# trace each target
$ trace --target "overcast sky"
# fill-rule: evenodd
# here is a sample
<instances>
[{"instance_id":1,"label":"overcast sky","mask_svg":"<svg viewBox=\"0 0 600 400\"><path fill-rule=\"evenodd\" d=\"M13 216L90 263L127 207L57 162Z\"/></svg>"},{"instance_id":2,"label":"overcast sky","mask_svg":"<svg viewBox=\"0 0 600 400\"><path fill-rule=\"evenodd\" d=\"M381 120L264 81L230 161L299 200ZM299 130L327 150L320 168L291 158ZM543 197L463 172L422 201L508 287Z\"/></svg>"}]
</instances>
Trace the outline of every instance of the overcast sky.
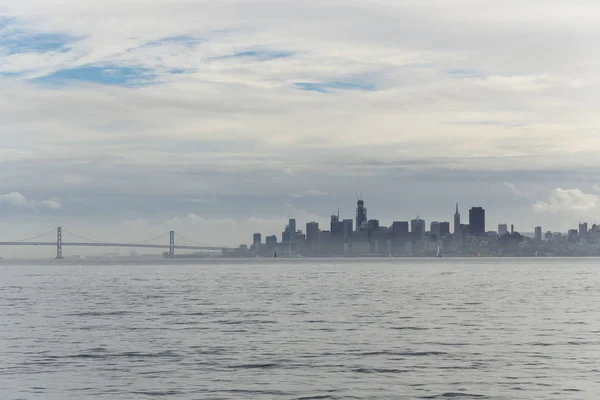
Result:
<instances>
[{"instance_id":1,"label":"overcast sky","mask_svg":"<svg viewBox=\"0 0 600 400\"><path fill-rule=\"evenodd\" d=\"M600 81L600 4L595 0L564 1L552 0L369 0L269 1L247 0L114 0L94 1L0 0L0 240L11 240L42 233L60 225L85 236L102 239L143 240L174 229L202 243L220 245L251 241L252 231L280 235L287 218L296 217L300 228L311 219L325 224L338 207L343 218L355 217L355 190L363 194L370 218L380 219L383 225L420 216L427 220L451 220L457 201L466 220L469 206L484 206L489 230L503 221L526 233L541 224L545 230L565 230L581 221L595 222L600 217Z\"/></svg>"}]
</instances>

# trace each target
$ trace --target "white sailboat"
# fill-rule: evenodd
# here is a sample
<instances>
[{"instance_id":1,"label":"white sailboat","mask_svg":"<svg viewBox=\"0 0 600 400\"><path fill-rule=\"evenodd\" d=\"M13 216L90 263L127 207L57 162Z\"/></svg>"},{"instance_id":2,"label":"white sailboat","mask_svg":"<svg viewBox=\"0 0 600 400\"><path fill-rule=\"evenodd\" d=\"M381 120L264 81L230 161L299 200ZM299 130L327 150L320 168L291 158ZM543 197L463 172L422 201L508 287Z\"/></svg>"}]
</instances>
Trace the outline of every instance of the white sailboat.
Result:
<instances>
[{"instance_id":1,"label":"white sailboat","mask_svg":"<svg viewBox=\"0 0 600 400\"><path fill-rule=\"evenodd\" d=\"M443 257L440 253L440 246L438 245L437 249L436 258L443 258Z\"/></svg>"}]
</instances>

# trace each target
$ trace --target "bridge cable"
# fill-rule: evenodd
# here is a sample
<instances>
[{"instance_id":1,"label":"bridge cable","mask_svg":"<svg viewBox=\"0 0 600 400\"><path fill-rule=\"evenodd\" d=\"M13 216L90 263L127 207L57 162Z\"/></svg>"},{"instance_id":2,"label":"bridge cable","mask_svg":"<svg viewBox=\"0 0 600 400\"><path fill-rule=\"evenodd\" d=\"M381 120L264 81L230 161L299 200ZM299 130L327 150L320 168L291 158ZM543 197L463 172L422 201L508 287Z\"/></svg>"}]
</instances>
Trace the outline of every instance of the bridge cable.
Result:
<instances>
[{"instance_id":1,"label":"bridge cable","mask_svg":"<svg viewBox=\"0 0 600 400\"><path fill-rule=\"evenodd\" d=\"M14 241L15 242L25 242L31 240L36 239L54 232L57 230L53 229L49 231L39 235L23 239Z\"/></svg>"},{"instance_id":2,"label":"bridge cable","mask_svg":"<svg viewBox=\"0 0 600 400\"><path fill-rule=\"evenodd\" d=\"M151 241L156 240L162 238L164 238L166 235L168 238L168 233L162 233L162 234L156 237L140 241L136 242L132 242L131 244L140 244Z\"/></svg>"},{"instance_id":3,"label":"bridge cable","mask_svg":"<svg viewBox=\"0 0 600 400\"><path fill-rule=\"evenodd\" d=\"M62 230L67 233L80 239L82 239L90 242L103 243L102 241L91 239L87 238L69 231L64 228Z\"/></svg>"}]
</instances>

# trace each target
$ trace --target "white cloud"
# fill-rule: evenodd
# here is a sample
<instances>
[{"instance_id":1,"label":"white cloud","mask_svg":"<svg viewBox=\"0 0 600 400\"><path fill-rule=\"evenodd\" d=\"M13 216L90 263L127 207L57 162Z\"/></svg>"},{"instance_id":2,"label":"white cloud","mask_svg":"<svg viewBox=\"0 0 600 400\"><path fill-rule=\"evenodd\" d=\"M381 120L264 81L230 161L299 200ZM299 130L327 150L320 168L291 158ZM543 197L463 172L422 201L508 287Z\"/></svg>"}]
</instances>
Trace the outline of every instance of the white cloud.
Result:
<instances>
[{"instance_id":1,"label":"white cloud","mask_svg":"<svg viewBox=\"0 0 600 400\"><path fill-rule=\"evenodd\" d=\"M11 206L21 208L29 208L32 206L29 202L22 194L15 192L0 195L0 202L11 205Z\"/></svg>"},{"instance_id":2,"label":"white cloud","mask_svg":"<svg viewBox=\"0 0 600 400\"><path fill-rule=\"evenodd\" d=\"M23 208L35 210L45 209L52 210L57 210L61 208L61 203L60 199L56 198L52 198L45 200L28 200L25 196L20 193L16 192L10 192L12 193L0 194L0 203L8 204L13 207L19 208Z\"/></svg>"},{"instance_id":3,"label":"white cloud","mask_svg":"<svg viewBox=\"0 0 600 400\"><path fill-rule=\"evenodd\" d=\"M592 194L586 194L578 189L565 189L557 188L552 191L547 201L538 201L533 206L533 211L540 213L550 213L589 212L597 209L600 198L599 196Z\"/></svg>"},{"instance_id":4,"label":"white cloud","mask_svg":"<svg viewBox=\"0 0 600 400\"><path fill-rule=\"evenodd\" d=\"M505 185L508 189L509 188L513 195L517 196L518 197L528 197L530 196L528 192L527 191L518 189L515 184L508 182L504 182L504 187Z\"/></svg>"},{"instance_id":5,"label":"white cloud","mask_svg":"<svg viewBox=\"0 0 600 400\"><path fill-rule=\"evenodd\" d=\"M493 175L500 202L509 208L534 191L532 182L544 191L569 182L555 180L557 174L579 173L580 187L593 186L593 172L600 169L598 125L600 100L597 43L599 2L495 1L456 0L450 5L434 0L409 1L375 0L370 2L233 0L217 6L214 1L158 0L140 6L136 0L76 1L0 0L0 9L10 20L0 35L9 34L8 29L25 34L66 34L76 39L60 51L11 52L0 49L0 120L7 126L0 155L0 181L6 191L34 192L47 199L60 186L60 196L71 206L80 197L102 199L90 206L80 202L80 211L123 220L137 220L128 198L139 196L155 207L143 216L149 220L175 214L180 206L199 215L215 215L216 221L183 216L178 221L197 230L237 226L256 211L244 199L259 197L275 209L293 192L296 203L324 203L318 211L287 210L310 219L326 213L331 198L353 194L355 190L370 190L369 205L381 197L401 199L369 208L369 213L392 215L398 208L424 211L422 204L434 195L443 177L453 181L445 189L448 199L462 197L491 202L486 193L464 181L478 175ZM28 81L33 78L84 65L144 68L157 76L153 86L133 88L77 83L56 87ZM62 203L54 199L32 201L11 196L11 207L57 209ZM221 57L255 49L293 54L264 62L252 57ZM327 94L298 90L296 83L328 83L333 89ZM239 214L229 222L222 198L237 199ZM335 90L337 86L375 86L379 90ZM261 213L269 222L281 219L280 209ZM528 209L512 210L521 220L532 212ZM539 202L539 209L554 209L550 200ZM202 214L204 201L213 214ZM584 177L581 164L591 173ZM184 42L172 39L183 34Z\"/></svg>"}]
</instances>

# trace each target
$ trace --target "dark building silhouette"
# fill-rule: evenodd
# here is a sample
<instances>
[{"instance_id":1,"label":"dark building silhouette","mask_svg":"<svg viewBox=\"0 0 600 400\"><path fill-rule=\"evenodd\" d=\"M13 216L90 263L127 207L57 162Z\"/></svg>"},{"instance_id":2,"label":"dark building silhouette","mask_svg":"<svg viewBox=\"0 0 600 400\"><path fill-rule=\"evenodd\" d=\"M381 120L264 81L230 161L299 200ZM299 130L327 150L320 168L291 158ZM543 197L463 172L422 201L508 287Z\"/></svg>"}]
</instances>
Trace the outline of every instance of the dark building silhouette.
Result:
<instances>
[{"instance_id":1,"label":"dark building silhouette","mask_svg":"<svg viewBox=\"0 0 600 400\"><path fill-rule=\"evenodd\" d=\"M364 207L364 202L361 197L357 202L356 219L356 231L358 231L362 229L367 222L367 210L365 206Z\"/></svg>"},{"instance_id":2,"label":"dark building silhouette","mask_svg":"<svg viewBox=\"0 0 600 400\"><path fill-rule=\"evenodd\" d=\"M409 235L409 222L407 221L394 221L392 224L392 234L397 237L408 237Z\"/></svg>"},{"instance_id":3,"label":"dark building silhouette","mask_svg":"<svg viewBox=\"0 0 600 400\"><path fill-rule=\"evenodd\" d=\"M266 246L268 249L272 249L276 247L277 245L277 237L274 235L270 235L265 238L265 242Z\"/></svg>"},{"instance_id":4,"label":"dark building silhouette","mask_svg":"<svg viewBox=\"0 0 600 400\"><path fill-rule=\"evenodd\" d=\"M343 254L344 250L344 223L339 218L339 214L337 215L331 215L330 225L330 229L331 237L330 242L331 252L335 254Z\"/></svg>"},{"instance_id":5,"label":"dark building silhouette","mask_svg":"<svg viewBox=\"0 0 600 400\"><path fill-rule=\"evenodd\" d=\"M481 207L472 207L469 211L469 232L470 236L485 236L485 210Z\"/></svg>"},{"instance_id":6,"label":"dark building silhouette","mask_svg":"<svg viewBox=\"0 0 600 400\"><path fill-rule=\"evenodd\" d=\"M369 232L378 231L379 229L379 220L371 219L373 220L368 220L367 225L367 231Z\"/></svg>"},{"instance_id":7,"label":"dark building silhouette","mask_svg":"<svg viewBox=\"0 0 600 400\"><path fill-rule=\"evenodd\" d=\"M318 249L319 239L319 224L316 222L310 222L306 224L306 242L307 248L314 251L314 250Z\"/></svg>"},{"instance_id":8,"label":"dark building silhouette","mask_svg":"<svg viewBox=\"0 0 600 400\"><path fill-rule=\"evenodd\" d=\"M459 206L457 202L456 204L456 210L454 216L454 235L459 236L461 235L461 217L459 211Z\"/></svg>"},{"instance_id":9,"label":"dark building silhouette","mask_svg":"<svg viewBox=\"0 0 600 400\"><path fill-rule=\"evenodd\" d=\"M260 246L260 245L262 241L262 236L260 233L256 233L254 234L253 235L253 244L255 247Z\"/></svg>"},{"instance_id":10,"label":"dark building silhouette","mask_svg":"<svg viewBox=\"0 0 600 400\"><path fill-rule=\"evenodd\" d=\"M425 224L425 220L421 219L418 217L415 219L411 220L411 231L412 235L415 240L419 240L424 238L426 230Z\"/></svg>"},{"instance_id":11,"label":"dark building silhouette","mask_svg":"<svg viewBox=\"0 0 600 400\"><path fill-rule=\"evenodd\" d=\"M345 241L349 241L347 240L351 237L353 229L353 220L351 219L344 219L343 221L343 225L344 237Z\"/></svg>"},{"instance_id":12,"label":"dark building silhouette","mask_svg":"<svg viewBox=\"0 0 600 400\"><path fill-rule=\"evenodd\" d=\"M450 234L450 222L440 222L439 227L439 234L441 238Z\"/></svg>"}]
</instances>

